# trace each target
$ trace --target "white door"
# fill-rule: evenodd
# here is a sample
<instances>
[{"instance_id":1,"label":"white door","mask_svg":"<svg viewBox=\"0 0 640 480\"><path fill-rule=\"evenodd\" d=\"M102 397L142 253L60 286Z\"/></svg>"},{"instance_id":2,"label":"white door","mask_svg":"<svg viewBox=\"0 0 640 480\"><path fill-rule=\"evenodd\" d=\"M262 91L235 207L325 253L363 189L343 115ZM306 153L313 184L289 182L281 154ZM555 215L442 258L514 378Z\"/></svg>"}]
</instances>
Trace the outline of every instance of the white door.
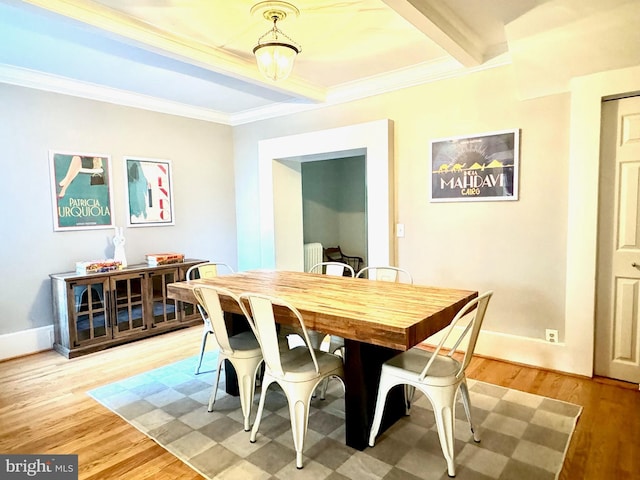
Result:
<instances>
[{"instance_id":1,"label":"white door","mask_svg":"<svg viewBox=\"0 0 640 480\"><path fill-rule=\"evenodd\" d=\"M640 97L632 97L618 100L603 102L600 184L598 263L596 325L595 374L640 384Z\"/></svg>"}]
</instances>

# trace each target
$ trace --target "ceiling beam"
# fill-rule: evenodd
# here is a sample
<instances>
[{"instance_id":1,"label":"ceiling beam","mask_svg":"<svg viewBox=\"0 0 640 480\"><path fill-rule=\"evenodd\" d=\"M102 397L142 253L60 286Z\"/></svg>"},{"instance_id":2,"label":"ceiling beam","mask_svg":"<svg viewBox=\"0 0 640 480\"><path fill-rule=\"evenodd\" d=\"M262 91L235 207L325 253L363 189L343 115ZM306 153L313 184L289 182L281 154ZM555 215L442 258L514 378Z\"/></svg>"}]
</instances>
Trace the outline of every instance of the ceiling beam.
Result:
<instances>
[{"instance_id":1,"label":"ceiling beam","mask_svg":"<svg viewBox=\"0 0 640 480\"><path fill-rule=\"evenodd\" d=\"M438 0L382 0L386 4L442 48L465 67L475 67L484 63L484 54L487 47L477 34L472 30L451 10Z\"/></svg>"},{"instance_id":2,"label":"ceiling beam","mask_svg":"<svg viewBox=\"0 0 640 480\"><path fill-rule=\"evenodd\" d=\"M155 53L253 84L268 89L314 103L320 103L326 100L327 90L297 78L293 75L281 83L266 82L259 72L253 60L249 61L216 48L182 38L125 15L96 3L83 0L22 0L28 3L51 12L79 21L96 29L116 35L119 40Z\"/></svg>"}]
</instances>

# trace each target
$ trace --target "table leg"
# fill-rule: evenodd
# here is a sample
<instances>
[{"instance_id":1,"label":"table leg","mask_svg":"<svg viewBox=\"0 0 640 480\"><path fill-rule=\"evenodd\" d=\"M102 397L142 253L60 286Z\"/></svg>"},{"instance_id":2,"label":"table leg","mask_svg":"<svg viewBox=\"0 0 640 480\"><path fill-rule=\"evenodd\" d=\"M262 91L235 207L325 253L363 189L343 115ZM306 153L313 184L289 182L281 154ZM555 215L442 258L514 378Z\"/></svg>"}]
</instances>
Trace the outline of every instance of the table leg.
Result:
<instances>
[{"instance_id":1,"label":"table leg","mask_svg":"<svg viewBox=\"0 0 640 480\"><path fill-rule=\"evenodd\" d=\"M249 329L248 323L243 315L236 314L225 312L225 322L227 326L227 331L230 336ZM225 360L224 365L225 383L226 393L233 396L239 396L239 389L237 375L233 365L227 360Z\"/></svg>"},{"instance_id":2,"label":"table leg","mask_svg":"<svg viewBox=\"0 0 640 480\"><path fill-rule=\"evenodd\" d=\"M368 445L368 439L373 419L382 363L401 352L399 351L366 343L345 339L345 411L346 445L359 450L364 450ZM382 432L405 414L404 392L403 388L394 388L389 393L386 403L380 431Z\"/></svg>"}]
</instances>

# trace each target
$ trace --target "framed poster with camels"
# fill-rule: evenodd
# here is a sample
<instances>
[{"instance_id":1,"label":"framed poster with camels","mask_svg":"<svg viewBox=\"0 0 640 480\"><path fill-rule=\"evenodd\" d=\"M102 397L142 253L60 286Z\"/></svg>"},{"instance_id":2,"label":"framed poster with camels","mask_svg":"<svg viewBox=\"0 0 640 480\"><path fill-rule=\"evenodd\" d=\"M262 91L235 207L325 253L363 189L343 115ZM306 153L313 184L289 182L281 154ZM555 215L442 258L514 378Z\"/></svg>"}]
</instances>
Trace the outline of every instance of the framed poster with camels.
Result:
<instances>
[{"instance_id":1,"label":"framed poster with camels","mask_svg":"<svg viewBox=\"0 0 640 480\"><path fill-rule=\"evenodd\" d=\"M430 200L434 202L487 201L518 200L519 134L519 129L514 129L478 134L436 139L431 141L430 150L431 183Z\"/></svg>"}]
</instances>

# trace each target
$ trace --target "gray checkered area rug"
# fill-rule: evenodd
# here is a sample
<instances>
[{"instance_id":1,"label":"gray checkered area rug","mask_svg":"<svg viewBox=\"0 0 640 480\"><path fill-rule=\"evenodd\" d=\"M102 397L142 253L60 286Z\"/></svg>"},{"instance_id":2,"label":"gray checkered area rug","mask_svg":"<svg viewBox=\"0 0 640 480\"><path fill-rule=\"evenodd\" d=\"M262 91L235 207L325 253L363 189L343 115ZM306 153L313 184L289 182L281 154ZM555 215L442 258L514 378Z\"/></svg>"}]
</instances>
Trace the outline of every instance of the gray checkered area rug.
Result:
<instances>
[{"instance_id":1,"label":"gray checkered area rug","mask_svg":"<svg viewBox=\"0 0 640 480\"><path fill-rule=\"evenodd\" d=\"M428 400L417 391L410 416L402 418L377 438L375 447L359 451L345 445L343 388L339 381L331 380L325 400L313 398L304 450L304 468L297 471L287 404L283 392L272 385L267 394L266 405L256 443L249 443L249 433L244 431L239 399L225 394L223 375L213 413L207 412L207 404L215 376L216 352L208 352L201 374L194 375L197 356L92 390L88 394L107 408L117 414L208 479L328 479L443 480L448 478L432 411ZM475 424L481 437L481 443L473 442L461 403L456 408L456 478L460 480L509 479L557 479L582 406L572 404L468 379ZM254 417L260 392L258 387L253 413Z\"/></svg>"}]
</instances>

